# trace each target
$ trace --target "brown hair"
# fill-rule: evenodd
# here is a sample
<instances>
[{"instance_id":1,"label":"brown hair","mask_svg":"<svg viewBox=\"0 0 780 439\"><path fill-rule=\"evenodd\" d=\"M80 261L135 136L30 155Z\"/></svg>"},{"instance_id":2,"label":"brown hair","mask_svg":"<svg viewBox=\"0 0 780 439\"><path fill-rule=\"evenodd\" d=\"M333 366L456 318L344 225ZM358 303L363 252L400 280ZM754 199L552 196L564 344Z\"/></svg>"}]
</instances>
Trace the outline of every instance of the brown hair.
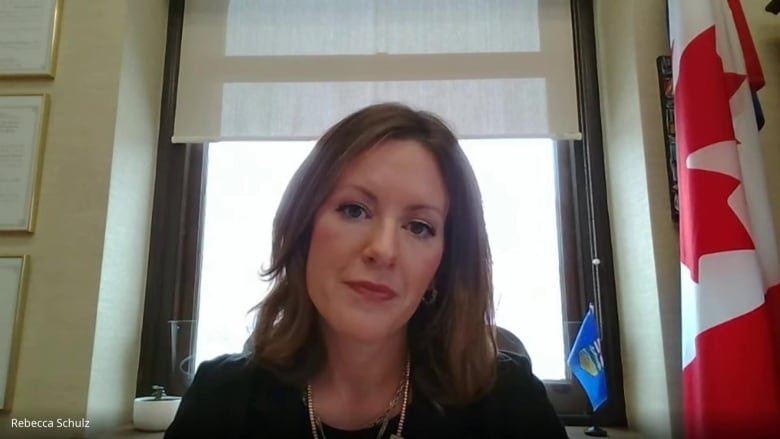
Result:
<instances>
[{"instance_id":1,"label":"brown hair","mask_svg":"<svg viewBox=\"0 0 780 439\"><path fill-rule=\"evenodd\" d=\"M450 205L444 228L444 249L440 266L434 278L434 284L439 293L433 304L421 304L409 321L407 339L413 366L412 374L416 388L437 404L463 405L480 398L495 384L497 347L496 349L491 272L491 259L479 190L475 175L454 134L436 115L393 103L371 105L344 118L325 133L291 179L274 218L271 264L262 274L273 281L269 295L255 307L257 314L251 349L256 362L275 371L287 380L302 385L324 366L326 354L318 325L318 314L306 291L305 270L315 213L328 196L344 166L362 152L387 139L416 140L436 157L448 193Z\"/></svg>"}]
</instances>

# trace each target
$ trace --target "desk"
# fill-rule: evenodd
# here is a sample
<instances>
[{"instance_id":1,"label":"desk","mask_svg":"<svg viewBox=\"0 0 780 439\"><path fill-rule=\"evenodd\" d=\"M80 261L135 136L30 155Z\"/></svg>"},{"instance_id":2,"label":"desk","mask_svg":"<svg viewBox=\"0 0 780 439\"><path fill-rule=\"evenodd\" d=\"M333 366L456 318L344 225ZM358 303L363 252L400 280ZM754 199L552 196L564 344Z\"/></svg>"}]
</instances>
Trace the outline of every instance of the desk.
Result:
<instances>
[{"instance_id":1,"label":"desk","mask_svg":"<svg viewBox=\"0 0 780 439\"><path fill-rule=\"evenodd\" d=\"M164 433L146 433L137 431L129 426L116 431L100 438L109 439L162 439ZM614 429L608 428L609 435L608 438L615 439L643 439L640 434L621 429ZM585 427L567 427L567 431L570 439L590 439L591 437L585 435L584 432Z\"/></svg>"}]
</instances>

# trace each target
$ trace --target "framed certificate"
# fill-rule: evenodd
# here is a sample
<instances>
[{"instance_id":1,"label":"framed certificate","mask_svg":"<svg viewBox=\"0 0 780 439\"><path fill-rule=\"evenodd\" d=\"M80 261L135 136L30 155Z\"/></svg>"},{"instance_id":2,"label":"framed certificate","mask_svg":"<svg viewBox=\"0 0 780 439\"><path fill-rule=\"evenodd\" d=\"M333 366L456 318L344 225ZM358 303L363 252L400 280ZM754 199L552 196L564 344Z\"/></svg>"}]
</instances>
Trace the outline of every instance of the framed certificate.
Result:
<instances>
[{"instance_id":1,"label":"framed certificate","mask_svg":"<svg viewBox=\"0 0 780 439\"><path fill-rule=\"evenodd\" d=\"M24 298L26 286L26 273L28 265L28 256L0 256L0 412L10 410L16 371L24 302Z\"/></svg>"},{"instance_id":2,"label":"framed certificate","mask_svg":"<svg viewBox=\"0 0 780 439\"><path fill-rule=\"evenodd\" d=\"M55 74L57 48L59 40L59 25L62 8L62 0L0 0L0 78L37 77L53 78Z\"/></svg>"},{"instance_id":3,"label":"framed certificate","mask_svg":"<svg viewBox=\"0 0 780 439\"><path fill-rule=\"evenodd\" d=\"M43 150L48 107L48 95L0 95L0 232L33 232Z\"/></svg>"}]
</instances>

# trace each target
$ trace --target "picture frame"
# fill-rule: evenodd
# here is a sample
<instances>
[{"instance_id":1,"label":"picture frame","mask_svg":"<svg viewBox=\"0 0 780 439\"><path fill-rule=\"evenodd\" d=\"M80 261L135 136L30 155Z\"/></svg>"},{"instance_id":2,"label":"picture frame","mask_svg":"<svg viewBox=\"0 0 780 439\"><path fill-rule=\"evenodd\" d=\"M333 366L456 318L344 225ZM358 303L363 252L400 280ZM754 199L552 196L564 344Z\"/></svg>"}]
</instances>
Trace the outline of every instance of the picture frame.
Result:
<instances>
[{"instance_id":1,"label":"picture frame","mask_svg":"<svg viewBox=\"0 0 780 439\"><path fill-rule=\"evenodd\" d=\"M15 382L18 363L19 347L26 295L27 279L27 272L29 268L29 255L21 256L0 256L0 412L7 412L11 410Z\"/></svg>"},{"instance_id":2,"label":"picture frame","mask_svg":"<svg viewBox=\"0 0 780 439\"><path fill-rule=\"evenodd\" d=\"M0 0L0 79L19 78L54 78L56 70L63 0Z\"/></svg>"},{"instance_id":3,"label":"picture frame","mask_svg":"<svg viewBox=\"0 0 780 439\"><path fill-rule=\"evenodd\" d=\"M676 135L673 89L673 84L672 61L670 56L658 56L656 62L659 85L659 90L666 160L669 189L671 217L674 222L679 222L679 213L678 170L677 158Z\"/></svg>"},{"instance_id":4,"label":"picture frame","mask_svg":"<svg viewBox=\"0 0 780 439\"><path fill-rule=\"evenodd\" d=\"M34 233L35 222L48 117L49 97L46 93L35 95L0 95L0 232Z\"/></svg>"}]
</instances>

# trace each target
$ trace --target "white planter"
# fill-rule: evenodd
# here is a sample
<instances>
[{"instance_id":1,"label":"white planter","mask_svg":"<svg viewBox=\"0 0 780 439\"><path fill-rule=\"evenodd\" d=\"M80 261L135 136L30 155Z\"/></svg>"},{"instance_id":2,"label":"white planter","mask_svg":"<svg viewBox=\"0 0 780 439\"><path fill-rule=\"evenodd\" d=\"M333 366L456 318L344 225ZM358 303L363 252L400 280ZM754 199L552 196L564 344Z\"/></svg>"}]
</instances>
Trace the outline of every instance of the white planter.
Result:
<instances>
[{"instance_id":1,"label":"white planter","mask_svg":"<svg viewBox=\"0 0 780 439\"><path fill-rule=\"evenodd\" d=\"M139 397L134 400L133 417L133 424L136 429L143 431L165 431L173 420L178 409L182 397L166 396L160 400L156 400L151 397Z\"/></svg>"}]
</instances>

